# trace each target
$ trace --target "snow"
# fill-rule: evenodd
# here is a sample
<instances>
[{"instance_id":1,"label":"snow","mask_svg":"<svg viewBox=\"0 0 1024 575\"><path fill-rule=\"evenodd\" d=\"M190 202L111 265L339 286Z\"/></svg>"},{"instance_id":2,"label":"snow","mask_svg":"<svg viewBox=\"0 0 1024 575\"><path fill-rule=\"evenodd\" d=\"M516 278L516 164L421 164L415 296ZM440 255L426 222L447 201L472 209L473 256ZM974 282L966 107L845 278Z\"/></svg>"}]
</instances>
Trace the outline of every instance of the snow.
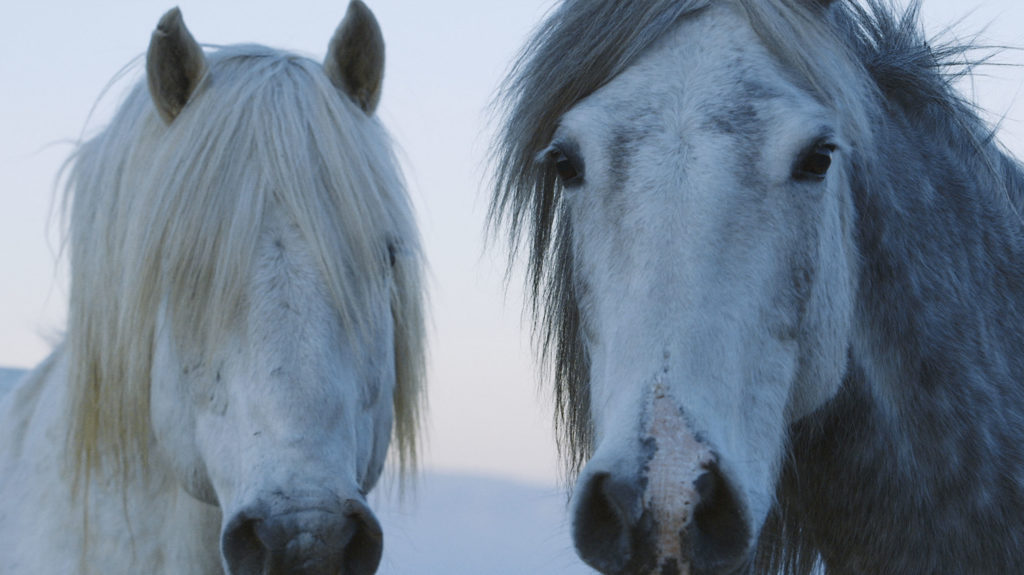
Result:
<instances>
[{"instance_id":1,"label":"snow","mask_svg":"<svg viewBox=\"0 0 1024 575\"><path fill-rule=\"evenodd\" d=\"M0 398L28 371L19 369L5 368L0 367Z\"/></svg>"},{"instance_id":2,"label":"snow","mask_svg":"<svg viewBox=\"0 0 1024 575\"><path fill-rule=\"evenodd\" d=\"M501 479L476 476L435 473L421 477L416 483L415 492L404 505L396 502L397 496L387 494L382 502L379 496L370 500L384 528L384 555L379 573L383 575L481 575L574 575L594 573L577 558L572 546L565 505L565 494L561 489L524 484Z\"/></svg>"}]
</instances>

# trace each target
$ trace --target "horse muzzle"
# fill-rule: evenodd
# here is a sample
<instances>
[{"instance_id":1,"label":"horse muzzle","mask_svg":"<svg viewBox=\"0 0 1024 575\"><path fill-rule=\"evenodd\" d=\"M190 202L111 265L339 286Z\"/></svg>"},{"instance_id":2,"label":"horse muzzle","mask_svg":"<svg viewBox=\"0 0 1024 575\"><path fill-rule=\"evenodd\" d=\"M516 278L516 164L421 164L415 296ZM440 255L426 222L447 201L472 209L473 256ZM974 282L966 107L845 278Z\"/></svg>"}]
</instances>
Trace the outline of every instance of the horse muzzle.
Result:
<instances>
[{"instance_id":1,"label":"horse muzzle","mask_svg":"<svg viewBox=\"0 0 1024 575\"><path fill-rule=\"evenodd\" d=\"M633 454L616 455L598 450L579 478L574 499L573 537L579 555L585 562L605 575L724 575L740 572L749 565L752 542L750 521L735 488L720 468L717 456L689 427L676 404L658 386L655 390L640 442L640 459Z\"/></svg>"},{"instance_id":2,"label":"horse muzzle","mask_svg":"<svg viewBox=\"0 0 1024 575\"><path fill-rule=\"evenodd\" d=\"M371 575L376 572L382 553L382 530L376 518L362 498L341 499L334 497L319 500L293 499L276 492L273 497L253 504L236 513L227 523L222 532L222 553L229 575Z\"/></svg>"}]
</instances>

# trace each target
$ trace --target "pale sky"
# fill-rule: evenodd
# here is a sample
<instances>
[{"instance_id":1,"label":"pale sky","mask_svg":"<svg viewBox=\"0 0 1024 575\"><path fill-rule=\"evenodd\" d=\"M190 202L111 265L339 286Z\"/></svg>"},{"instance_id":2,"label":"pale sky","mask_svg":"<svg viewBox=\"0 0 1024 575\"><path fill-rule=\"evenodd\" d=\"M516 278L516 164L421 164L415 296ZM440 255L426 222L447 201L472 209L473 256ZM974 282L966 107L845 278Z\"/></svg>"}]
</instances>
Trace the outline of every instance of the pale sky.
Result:
<instances>
[{"instance_id":1,"label":"pale sky","mask_svg":"<svg viewBox=\"0 0 1024 575\"><path fill-rule=\"evenodd\" d=\"M538 390L526 327L521 325L521 274L504 289L504 244L484 250L483 220L488 196L485 159L491 135L486 107L512 59L529 32L553 4L553 0L366 0L379 19L387 44L387 66L380 116L398 144L430 260L432 309L429 432L425 469L483 473L549 484L557 477L548 395ZM112 76L145 50L153 27L172 2L114 0L87 2L58 0L5 5L0 35L0 245L0 366L29 367L42 360L61 331L66 307L66 278L56 263L60 220L49 221L54 178L78 137L97 133L126 89L124 82L113 87L89 120L90 111ZM321 58L333 30L345 12L346 1L247 2L243 11L227 0L182 0L179 4L189 27L199 42L213 44L256 42ZM962 38L980 32L980 44L1024 47L1024 4L1017 0L989 0L973 4L955 0L924 0L924 20L932 33L952 24ZM964 87L996 118L1003 117L1002 141L1020 157L1024 154L1024 107L1020 94L1024 81L1024 55L1007 50L994 61L1015 66L989 66Z\"/></svg>"}]
</instances>

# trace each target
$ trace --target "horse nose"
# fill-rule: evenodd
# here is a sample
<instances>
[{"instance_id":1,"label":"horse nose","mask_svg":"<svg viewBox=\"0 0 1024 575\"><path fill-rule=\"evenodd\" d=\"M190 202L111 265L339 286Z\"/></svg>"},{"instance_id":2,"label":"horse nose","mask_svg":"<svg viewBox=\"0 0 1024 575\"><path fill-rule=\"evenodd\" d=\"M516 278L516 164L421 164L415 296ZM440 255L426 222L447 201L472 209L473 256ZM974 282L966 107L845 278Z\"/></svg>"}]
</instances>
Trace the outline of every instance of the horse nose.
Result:
<instances>
[{"instance_id":1,"label":"horse nose","mask_svg":"<svg viewBox=\"0 0 1024 575\"><path fill-rule=\"evenodd\" d=\"M272 514L257 506L238 512L228 523L222 535L222 551L230 575L371 575L376 572L382 553L382 532L378 522L368 507L359 500L347 500L337 509L311 508L286 511Z\"/></svg>"},{"instance_id":2,"label":"horse nose","mask_svg":"<svg viewBox=\"0 0 1024 575\"><path fill-rule=\"evenodd\" d=\"M574 543L581 558L592 567L606 575L645 575L649 573L731 573L745 562L750 541L749 528L734 490L714 462L706 463L696 479L678 481L675 494L658 499L650 497L648 490L652 478L643 475L628 479L607 471L592 472L578 487L573 526ZM666 502L671 502L671 509L665 509Z\"/></svg>"}]
</instances>

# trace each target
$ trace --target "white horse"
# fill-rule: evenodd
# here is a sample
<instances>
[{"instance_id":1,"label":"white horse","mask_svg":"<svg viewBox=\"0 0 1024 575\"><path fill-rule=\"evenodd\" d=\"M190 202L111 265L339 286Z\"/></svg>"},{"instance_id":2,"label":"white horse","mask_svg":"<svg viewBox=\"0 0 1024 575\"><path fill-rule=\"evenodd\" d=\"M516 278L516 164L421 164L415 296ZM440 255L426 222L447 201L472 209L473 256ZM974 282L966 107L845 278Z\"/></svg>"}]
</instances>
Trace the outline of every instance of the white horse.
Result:
<instances>
[{"instance_id":1,"label":"white horse","mask_svg":"<svg viewBox=\"0 0 1024 575\"><path fill-rule=\"evenodd\" d=\"M177 8L165 14L153 35L146 66L148 82L135 88L105 131L79 148L69 176L71 280L69 322L65 341L0 403L0 574L102 573L369 574L377 571L383 535L365 497L380 477L393 434L402 466L413 463L422 377L421 258L412 212L386 133L373 115L379 99L384 57L381 33L368 7L353 0L323 63L257 46L227 47L205 54L185 27Z\"/></svg>"}]
</instances>

